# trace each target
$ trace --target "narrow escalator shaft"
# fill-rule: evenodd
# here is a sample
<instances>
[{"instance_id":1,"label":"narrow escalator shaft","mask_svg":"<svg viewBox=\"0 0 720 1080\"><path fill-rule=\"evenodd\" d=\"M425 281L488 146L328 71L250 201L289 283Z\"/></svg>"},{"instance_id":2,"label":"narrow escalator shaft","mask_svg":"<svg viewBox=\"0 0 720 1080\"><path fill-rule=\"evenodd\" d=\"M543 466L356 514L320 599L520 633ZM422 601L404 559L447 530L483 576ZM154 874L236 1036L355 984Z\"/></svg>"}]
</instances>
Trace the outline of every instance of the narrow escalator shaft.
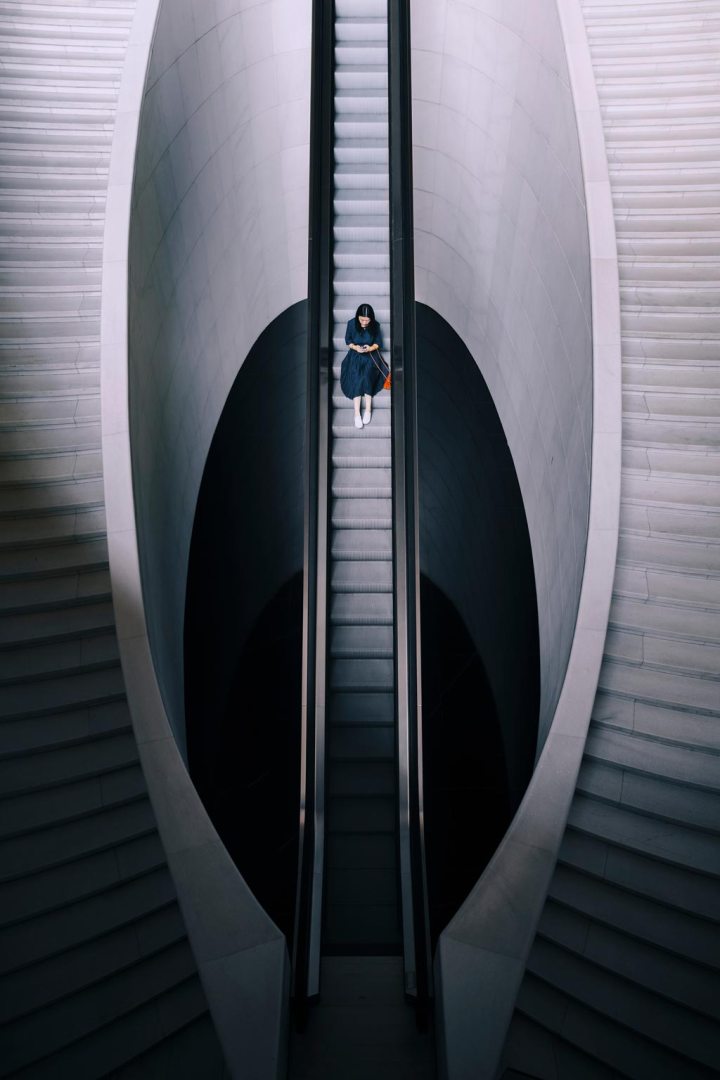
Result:
<instances>
[{"instance_id":1,"label":"narrow escalator shaft","mask_svg":"<svg viewBox=\"0 0 720 1080\"><path fill-rule=\"evenodd\" d=\"M388 175L387 14L383 1L345 0L337 5L335 28L334 234L334 354L331 423L331 473L330 597L325 824L325 888L322 952L333 954L385 954L401 952L401 921L398 890L396 745L394 691L390 394L382 392L374 398L372 422L360 429L354 427L352 404L340 389L340 366L346 352L345 329L360 303L370 303L382 328L384 348L389 352L390 324L389 179Z\"/></svg>"}]
</instances>

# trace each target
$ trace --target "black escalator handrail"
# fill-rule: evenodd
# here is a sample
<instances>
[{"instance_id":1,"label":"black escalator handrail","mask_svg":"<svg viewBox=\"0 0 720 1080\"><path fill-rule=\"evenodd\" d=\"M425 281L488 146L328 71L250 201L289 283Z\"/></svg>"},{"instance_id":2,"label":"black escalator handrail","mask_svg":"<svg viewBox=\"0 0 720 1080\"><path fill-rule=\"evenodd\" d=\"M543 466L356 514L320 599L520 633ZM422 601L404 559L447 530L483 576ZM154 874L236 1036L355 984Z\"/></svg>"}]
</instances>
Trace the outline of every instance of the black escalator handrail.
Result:
<instances>
[{"instance_id":1,"label":"black escalator handrail","mask_svg":"<svg viewBox=\"0 0 720 1080\"><path fill-rule=\"evenodd\" d=\"M319 937L322 902L322 861L324 842L324 706L326 698L326 651L324 644L327 622L328 480L328 453L332 351L332 278L334 3L329 0L313 0L308 277L308 362L305 463L302 717L299 846L293 952L292 989L298 1022L303 1024L307 1000L318 992Z\"/></svg>"},{"instance_id":2,"label":"black escalator handrail","mask_svg":"<svg viewBox=\"0 0 720 1080\"><path fill-rule=\"evenodd\" d=\"M400 864L406 991L416 997L419 1017L425 1017L432 989L432 980L423 819L422 734L420 644L417 420L414 273L410 36L409 0L388 0L389 58L390 238L392 358L392 444L396 686L399 789Z\"/></svg>"}]
</instances>

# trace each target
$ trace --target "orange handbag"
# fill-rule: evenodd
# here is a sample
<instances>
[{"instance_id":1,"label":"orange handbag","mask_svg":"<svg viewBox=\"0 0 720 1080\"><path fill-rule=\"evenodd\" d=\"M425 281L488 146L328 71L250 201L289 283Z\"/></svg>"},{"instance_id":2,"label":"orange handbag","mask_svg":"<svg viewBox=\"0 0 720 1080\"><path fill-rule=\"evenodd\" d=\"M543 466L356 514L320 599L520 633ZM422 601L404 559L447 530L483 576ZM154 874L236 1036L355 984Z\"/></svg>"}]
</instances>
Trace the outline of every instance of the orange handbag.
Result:
<instances>
[{"instance_id":1,"label":"orange handbag","mask_svg":"<svg viewBox=\"0 0 720 1080\"><path fill-rule=\"evenodd\" d=\"M375 365L381 373L385 375L385 381L384 379L383 389L390 390L391 388L391 375L389 365L378 348L377 355L379 356L383 366L378 365L375 359L375 353L371 354Z\"/></svg>"}]
</instances>

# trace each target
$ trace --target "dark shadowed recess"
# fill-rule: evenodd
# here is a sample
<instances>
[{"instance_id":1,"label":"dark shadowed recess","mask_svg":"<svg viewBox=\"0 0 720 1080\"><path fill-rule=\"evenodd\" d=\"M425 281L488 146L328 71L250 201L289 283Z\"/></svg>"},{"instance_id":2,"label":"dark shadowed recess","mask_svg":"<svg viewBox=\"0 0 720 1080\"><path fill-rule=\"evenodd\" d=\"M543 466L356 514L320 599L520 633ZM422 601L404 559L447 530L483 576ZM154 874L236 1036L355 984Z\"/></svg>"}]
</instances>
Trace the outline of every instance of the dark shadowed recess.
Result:
<instances>
[{"instance_id":1,"label":"dark shadowed recess","mask_svg":"<svg viewBox=\"0 0 720 1080\"><path fill-rule=\"evenodd\" d=\"M426 851L433 937L441 930L466 897L495 850L521 800L532 773L537 740L540 683L537 602L530 540L519 484L500 420L479 367L451 326L429 307L417 304L418 439L424 764Z\"/></svg>"},{"instance_id":2,"label":"dark shadowed recess","mask_svg":"<svg viewBox=\"0 0 720 1080\"><path fill-rule=\"evenodd\" d=\"M219 421L207 459L197 505L190 553L185 620L185 696L189 770L213 823L256 898L290 940L297 868L301 698L303 525L303 475L307 347L307 306L303 301L278 316L259 337L238 374Z\"/></svg>"}]
</instances>

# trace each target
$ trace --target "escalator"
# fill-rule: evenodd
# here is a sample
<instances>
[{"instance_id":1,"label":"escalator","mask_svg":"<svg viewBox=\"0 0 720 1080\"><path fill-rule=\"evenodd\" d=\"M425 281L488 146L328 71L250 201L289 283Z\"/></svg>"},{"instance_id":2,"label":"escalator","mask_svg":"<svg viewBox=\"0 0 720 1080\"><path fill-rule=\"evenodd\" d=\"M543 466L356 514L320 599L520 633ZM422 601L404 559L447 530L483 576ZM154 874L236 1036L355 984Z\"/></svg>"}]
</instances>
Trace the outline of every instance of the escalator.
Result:
<instances>
[{"instance_id":1,"label":"escalator","mask_svg":"<svg viewBox=\"0 0 720 1080\"><path fill-rule=\"evenodd\" d=\"M414 689L417 678L412 552L415 539L406 495L403 331L413 289L401 250L391 259L393 237L407 231L407 219L398 214L402 181L397 170L391 184L393 133L397 152L401 64L392 65L393 43L410 42L396 23L408 15L399 0L336 0L335 5L315 4L311 201L310 296L306 501L303 732L304 757L299 870L293 964L297 1029L291 1044L290 1077L368 1076L433 1076L431 1034L418 1032L413 1004L427 1005L428 957L418 791L420 768ZM339 386L346 327L360 303L370 303L382 328L384 356L393 358L393 390L374 397L372 421L361 429L354 426L353 407Z\"/></svg>"},{"instance_id":2,"label":"escalator","mask_svg":"<svg viewBox=\"0 0 720 1080\"><path fill-rule=\"evenodd\" d=\"M326 853L323 951L331 953L399 953L401 944L396 867L395 803L397 799L394 714L391 441L389 392L376 395L371 423L359 430L354 427L352 405L340 389L340 364L346 352L345 330L360 301L371 304L383 329L385 347L389 346L389 229L387 19L363 13L383 6L355 0L338 5L335 24L333 351L331 430L330 608L326 777Z\"/></svg>"}]
</instances>

